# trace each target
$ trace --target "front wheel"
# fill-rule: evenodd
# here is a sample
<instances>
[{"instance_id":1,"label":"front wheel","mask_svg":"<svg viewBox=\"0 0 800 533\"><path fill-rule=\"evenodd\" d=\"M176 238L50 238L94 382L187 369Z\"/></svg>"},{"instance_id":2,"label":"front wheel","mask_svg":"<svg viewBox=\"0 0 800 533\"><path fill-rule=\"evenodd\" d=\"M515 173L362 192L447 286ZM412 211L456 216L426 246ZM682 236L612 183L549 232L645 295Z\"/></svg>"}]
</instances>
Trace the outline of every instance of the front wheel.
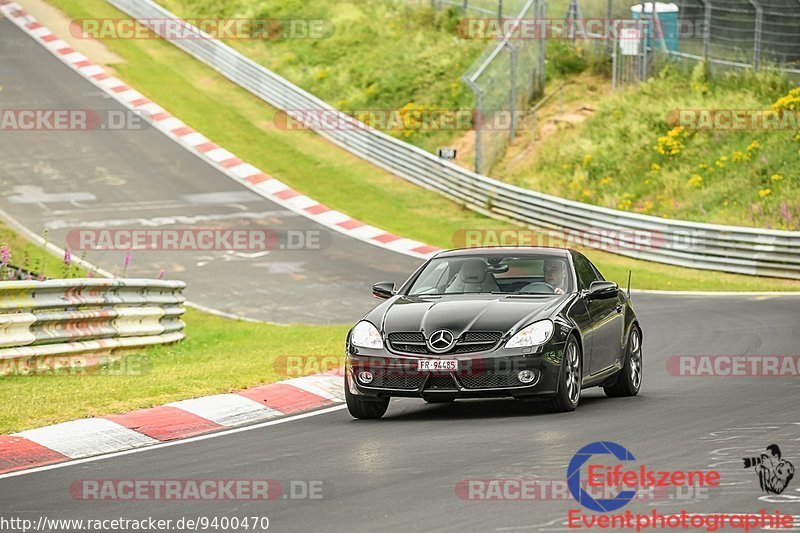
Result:
<instances>
[{"instance_id":1,"label":"front wheel","mask_svg":"<svg viewBox=\"0 0 800 533\"><path fill-rule=\"evenodd\" d=\"M566 412L575 410L578 405L580 399L582 383L582 360L580 348L575 337L570 336L565 347L558 387L558 391L554 397L550 399L549 404L550 409L557 412Z\"/></svg>"},{"instance_id":2,"label":"front wheel","mask_svg":"<svg viewBox=\"0 0 800 533\"><path fill-rule=\"evenodd\" d=\"M628 397L637 395L641 386L643 371L641 340L641 333L636 326L633 326L630 334L625 362L614 384L604 388L605 394L609 397Z\"/></svg>"},{"instance_id":3,"label":"front wheel","mask_svg":"<svg viewBox=\"0 0 800 533\"><path fill-rule=\"evenodd\" d=\"M347 407L349 412L354 418L361 419L380 419L386 412L389 406L390 398L384 398L373 400L367 400L362 396L351 394L347 376L345 376L345 398Z\"/></svg>"}]
</instances>

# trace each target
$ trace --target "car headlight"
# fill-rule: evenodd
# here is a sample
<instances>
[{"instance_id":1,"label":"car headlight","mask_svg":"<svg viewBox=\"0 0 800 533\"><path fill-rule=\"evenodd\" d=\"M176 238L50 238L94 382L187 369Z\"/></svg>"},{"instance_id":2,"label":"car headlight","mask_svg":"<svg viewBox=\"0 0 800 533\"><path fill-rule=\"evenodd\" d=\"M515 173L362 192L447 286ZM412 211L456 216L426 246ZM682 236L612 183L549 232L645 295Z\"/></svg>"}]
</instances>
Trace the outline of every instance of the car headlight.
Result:
<instances>
[{"instance_id":1,"label":"car headlight","mask_svg":"<svg viewBox=\"0 0 800 533\"><path fill-rule=\"evenodd\" d=\"M367 321L360 321L353 329L351 336L351 343L355 346L364 348L383 349L383 342L380 334L376 327L371 323Z\"/></svg>"},{"instance_id":2,"label":"car headlight","mask_svg":"<svg viewBox=\"0 0 800 533\"><path fill-rule=\"evenodd\" d=\"M541 320L523 328L514 335L505 345L506 348L515 348L541 345L548 341L551 337L555 326L551 320Z\"/></svg>"}]
</instances>

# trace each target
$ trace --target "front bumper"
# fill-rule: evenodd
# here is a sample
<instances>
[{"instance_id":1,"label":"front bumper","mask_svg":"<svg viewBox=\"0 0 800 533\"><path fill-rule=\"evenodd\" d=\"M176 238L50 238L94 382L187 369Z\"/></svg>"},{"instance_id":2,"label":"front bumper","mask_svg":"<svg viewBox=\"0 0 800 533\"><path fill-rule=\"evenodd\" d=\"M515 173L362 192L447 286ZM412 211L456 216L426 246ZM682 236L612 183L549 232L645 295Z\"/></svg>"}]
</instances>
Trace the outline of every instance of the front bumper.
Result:
<instances>
[{"instance_id":1,"label":"front bumper","mask_svg":"<svg viewBox=\"0 0 800 533\"><path fill-rule=\"evenodd\" d=\"M486 353L450 355L446 354L397 354L382 350L370 350L348 347L346 379L351 394L376 398L390 397L443 398L472 398L553 396L557 391L564 343L541 346L525 353L520 350L508 350L501 348ZM459 369L455 371L417 371L417 362L421 359L437 359L458 360ZM535 373L534 381L527 384L519 382L516 375L523 370L529 370ZM369 384L359 380L359 374L362 370L369 372L373 378Z\"/></svg>"}]
</instances>

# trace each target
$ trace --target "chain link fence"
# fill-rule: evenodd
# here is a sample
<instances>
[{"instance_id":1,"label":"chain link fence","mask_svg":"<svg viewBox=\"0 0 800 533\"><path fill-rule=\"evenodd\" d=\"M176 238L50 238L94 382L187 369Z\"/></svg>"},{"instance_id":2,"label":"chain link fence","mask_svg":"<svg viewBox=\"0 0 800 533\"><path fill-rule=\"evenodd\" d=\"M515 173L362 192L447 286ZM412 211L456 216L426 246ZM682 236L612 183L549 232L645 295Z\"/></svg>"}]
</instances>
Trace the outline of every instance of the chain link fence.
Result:
<instances>
[{"instance_id":1,"label":"chain link fence","mask_svg":"<svg viewBox=\"0 0 800 533\"><path fill-rule=\"evenodd\" d=\"M546 14L546 0L528 0L524 2L507 2L503 5L515 4L516 12L502 39L492 43L461 78L475 94L475 172L487 173L498 158L503 154L508 143L514 139L519 120L535 96L543 92L545 77L545 46L541 39L516 39L513 23L519 24L522 19L544 18Z\"/></svg>"},{"instance_id":2,"label":"chain link fence","mask_svg":"<svg viewBox=\"0 0 800 533\"><path fill-rule=\"evenodd\" d=\"M576 4L582 17L587 18L603 17L618 19L647 19L651 21L648 42L651 52L665 53L672 57L698 61L706 60L711 66L725 68L776 68L793 75L800 75L800 0L676 0L671 4L655 2L655 15L652 2L641 2L637 13L631 9L637 2L613 0L570 0L570 4ZM617 48L625 45L617 40Z\"/></svg>"}]
</instances>

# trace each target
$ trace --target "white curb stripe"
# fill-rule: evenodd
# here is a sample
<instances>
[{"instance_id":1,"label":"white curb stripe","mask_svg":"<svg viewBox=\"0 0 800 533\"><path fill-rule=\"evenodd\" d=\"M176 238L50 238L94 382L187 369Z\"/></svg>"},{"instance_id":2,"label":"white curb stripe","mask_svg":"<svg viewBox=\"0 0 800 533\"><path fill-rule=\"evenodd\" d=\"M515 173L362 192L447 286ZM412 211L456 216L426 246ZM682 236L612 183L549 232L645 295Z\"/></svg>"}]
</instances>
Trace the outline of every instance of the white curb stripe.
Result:
<instances>
[{"instance_id":1,"label":"white curb stripe","mask_svg":"<svg viewBox=\"0 0 800 533\"><path fill-rule=\"evenodd\" d=\"M247 163L242 163L235 166L230 169L230 170L235 176L243 180L248 177L256 175L262 173L257 168Z\"/></svg>"},{"instance_id":2,"label":"white curb stripe","mask_svg":"<svg viewBox=\"0 0 800 533\"><path fill-rule=\"evenodd\" d=\"M183 122L178 119L174 117L170 116L170 117L164 119L158 122L158 126L162 128L167 131L172 131L176 129L181 128L187 126Z\"/></svg>"},{"instance_id":3,"label":"white curb stripe","mask_svg":"<svg viewBox=\"0 0 800 533\"><path fill-rule=\"evenodd\" d=\"M44 27L40 27L33 30L29 30L29 32L33 35L38 38L41 38L47 35L50 35L50 31L48 28Z\"/></svg>"},{"instance_id":4,"label":"white curb stripe","mask_svg":"<svg viewBox=\"0 0 800 533\"><path fill-rule=\"evenodd\" d=\"M64 59L69 62L75 64L89 59L86 56L79 52L73 52L64 56Z\"/></svg>"},{"instance_id":5,"label":"white curb stripe","mask_svg":"<svg viewBox=\"0 0 800 533\"><path fill-rule=\"evenodd\" d=\"M56 51L61 49L70 47L68 43L59 39L58 39L45 43L45 46L52 51Z\"/></svg>"},{"instance_id":6,"label":"white curb stripe","mask_svg":"<svg viewBox=\"0 0 800 533\"><path fill-rule=\"evenodd\" d=\"M94 64L79 68L81 73L88 77L94 76L103 72L102 68Z\"/></svg>"},{"instance_id":7,"label":"white curb stripe","mask_svg":"<svg viewBox=\"0 0 800 533\"><path fill-rule=\"evenodd\" d=\"M276 179L272 178L259 183L256 186L256 188L270 195L273 195L279 192L281 192L289 188L286 184Z\"/></svg>"},{"instance_id":8,"label":"white curb stripe","mask_svg":"<svg viewBox=\"0 0 800 533\"><path fill-rule=\"evenodd\" d=\"M331 210L319 214L314 216L316 220L326 225L338 224L352 219L344 213L336 210Z\"/></svg>"},{"instance_id":9,"label":"white curb stripe","mask_svg":"<svg viewBox=\"0 0 800 533\"><path fill-rule=\"evenodd\" d=\"M27 430L13 435L22 437L74 459L121 451L139 447L157 444L159 441L110 421L102 418L93 418L72 421L36 429Z\"/></svg>"},{"instance_id":10,"label":"white curb stripe","mask_svg":"<svg viewBox=\"0 0 800 533\"><path fill-rule=\"evenodd\" d=\"M373 239L373 238L386 233L385 231L370 225L364 225L350 230L352 234L365 239Z\"/></svg>"},{"instance_id":11,"label":"white curb stripe","mask_svg":"<svg viewBox=\"0 0 800 533\"><path fill-rule=\"evenodd\" d=\"M194 131L181 137L181 141L188 145L193 147L210 142L208 138L198 132ZM182 125L185 126L185 124Z\"/></svg>"},{"instance_id":12,"label":"white curb stripe","mask_svg":"<svg viewBox=\"0 0 800 533\"><path fill-rule=\"evenodd\" d=\"M228 151L223 148L217 148L207 152L205 155L210 159L215 162L219 163L226 160L235 158L235 155Z\"/></svg>"},{"instance_id":13,"label":"white curb stripe","mask_svg":"<svg viewBox=\"0 0 800 533\"><path fill-rule=\"evenodd\" d=\"M319 204L316 201L304 195L300 195L289 199L285 202L290 205L298 209L305 209L311 206Z\"/></svg>"},{"instance_id":14,"label":"white curb stripe","mask_svg":"<svg viewBox=\"0 0 800 533\"><path fill-rule=\"evenodd\" d=\"M283 414L277 410L269 408L243 396L232 394L220 394L210 396L179 401L167 404L169 406L181 409L221 425L228 427L274 418Z\"/></svg>"},{"instance_id":15,"label":"white curb stripe","mask_svg":"<svg viewBox=\"0 0 800 533\"><path fill-rule=\"evenodd\" d=\"M150 115L154 115L159 113L163 113L165 110L158 105L152 102L146 104L138 107L138 109L150 114Z\"/></svg>"},{"instance_id":16,"label":"white curb stripe","mask_svg":"<svg viewBox=\"0 0 800 533\"><path fill-rule=\"evenodd\" d=\"M344 401L344 394L343 381L341 377L336 375L316 375L291 379L280 383L291 385L300 389L333 401Z\"/></svg>"}]
</instances>

